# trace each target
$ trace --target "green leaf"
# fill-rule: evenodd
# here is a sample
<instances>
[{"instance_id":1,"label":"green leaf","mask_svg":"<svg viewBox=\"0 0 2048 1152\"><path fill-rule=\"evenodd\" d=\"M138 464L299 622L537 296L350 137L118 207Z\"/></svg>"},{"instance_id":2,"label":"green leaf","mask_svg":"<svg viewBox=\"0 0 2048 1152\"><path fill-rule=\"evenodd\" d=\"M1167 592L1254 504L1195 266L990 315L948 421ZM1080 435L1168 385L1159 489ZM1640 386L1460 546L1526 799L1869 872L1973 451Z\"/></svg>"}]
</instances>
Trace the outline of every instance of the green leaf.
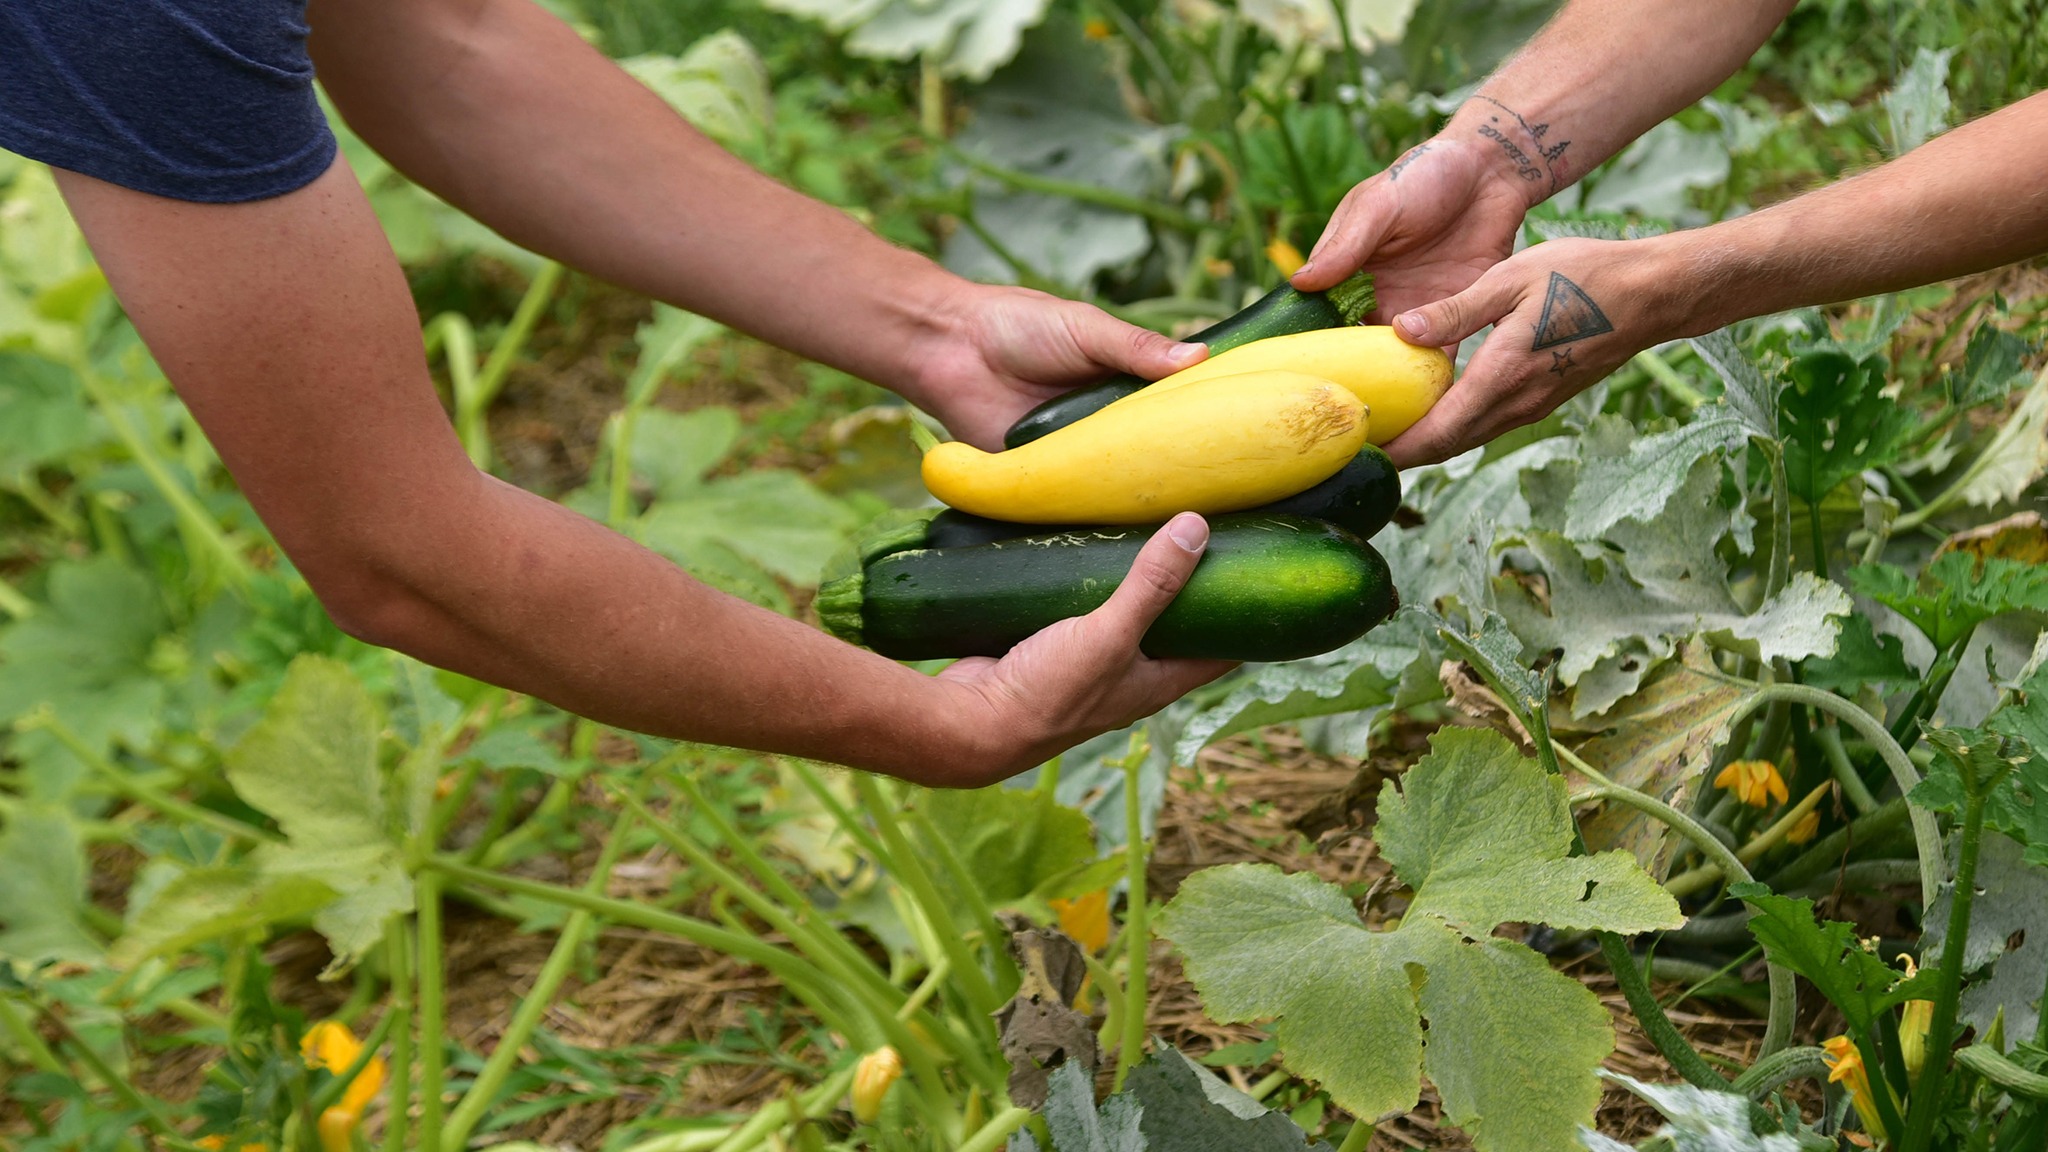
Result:
<instances>
[{"instance_id":1,"label":"green leaf","mask_svg":"<svg viewBox=\"0 0 2048 1152\"><path fill-rule=\"evenodd\" d=\"M1497 546L1521 545L1545 574L1547 595L1539 595L1509 571L1493 581L1500 609L1521 639L1535 650L1562 650L1556 669L1559 682L1574 689L1572 712L1575 719L1600 713L1639 688L1643 678L1689 637L1702 635L1758 660L1795 659L1832 653L1841 618L1851 612L1851 600L1839 587L1803 572L1754 613L1746 612L1729 585L1728 565L1716 548L1733 523L1721 500L1721 463L1714 458L1701 458L1662 515L1649 522L1622 521L1612 526L1604 543L1584 546L1557 532L1534 530L1498 541Z\"/></svg>"},{"instance_id":2,"label":"green leaf","mask_svg":"<svg viewBox=\"0 0 2048 1152\"><path fill-rule=\"evenodd\" d=\"M1931 998L1938 973L1931 966L1909 980L1863 946L1852 924L1834 921L1817 922L1811 900L1774 895L1764 884L1747 883L1731 886L1729 894L1750 904L1756 910L1749 926L1769 959L1810 980L1841 1013L1854 1031L1868 1035L1877 1016L1909 999Z\"/></svg>"},{"instance_id":3,"label":"green leaf","mask_svg":"<svg viewBox=\"0 0 2048 1152\"><path fill-rule=\"evenodd\" d=\"M619 66L654 91L678 113L704 133L730 149L761 145L773 125L774 111L768 71L753 47L739 33L727 28L694 42L681 56L645 55L619 60Z\"/></svg>"},{"instance_id":4,"label":"green leaf","mask_svg":"<svg viewBox=\"0 0 2048 1152\"><path fill-rule=\"evenodd\" d=\"M1636 438L1626 421L1617 416L1602 416L1595 425L1620 424L1622 437L1604 436L1591 432L1581 441L1581 471L1567 503L1564 533L1575 540L1593 540L1624 519L1647 521L1656 516L1682 487L1699 459L1723 455L1742 445L1747 436L1742 424L1725 406L1715 406L1689 424L1662 433Z\"/></svg>"},{"instance_id":5,"label":"green leaf","mask_svg":"<svg viewBox=\"0 0 2048 1152\"><path fill-rule=\"evenodd\" d=\"M294 660L283 683L262 717L225 756L228 781L248 804L276 820L288 840L284 846L265 846L255 854L261 871L272 877L306 878L326 884L340 896L316 916L315 926L328 940L337 966L345 968L381 939L387 917L413 909L412 890L390 822L377 753L380 724L372 698L345 664L324 657L302 656Z\"/></svg>"},{"instance_id":6,"label":"green leaf","mask_svg":"<svg viewBox=\"0 0 2048 1152\"><path fill-rule=\"evenodd\" d=\"M1595 928L1630 933L1678 927L1685 921L1675 901L1624 852L1572 857L1572 825L1565 784L1492 730L1445 728L1431 736L1431 752L1418 767L1382 788L1375 841L1402 880L1417 891L1408 915L1428 912L1477 939L1504 922L1543 923L1566 929Z\"/></svg>"},{"instance_id":7,"label":"green leaf","mask_svg":"<svg viewBox=\"0 0 2048 1152\"><path fill-rule=\"evenodd\" d=\"M93 440L90 412L74 373L62 364L28 353L0 350L0 480L7 480L59 459Z\"/></svg>"},{"instance_id":8,"label":"green leaf","mask_svg":"<svg viewBox=\"0 0 2048 1152\"><path fill-rule=\"evenodd\" d=\"M1096 1107L1092 1080L1077 1061L1062 1062L1049 1076L1051 1091L1042 1112L1051 1140L1052 1152L1145 1152L1146 1144L1139 1123L1140 1104L1131 1093L1120 1093Z\"/></svg>"},{"instance_id":9,"label":"green leaf","mask_svg":"<svg viewBox=\"0 0 2048 1152\"><path fill-rule=\"evenodd\" d=\"M1751 1117L1751 1101L1737 1093L1705 1090L1689 1084L1647 1084L1624 1075L1602 1071L1603 1078L1623 1085L1636 1095L1653 1105L1668 1121L1642 1149L1664 1149L1668 1152L1801 1152L1800 1138L1784 1133L1755 1134ZM1587 1147L1595 1152L1628 1152L1628 1146L1588 1131L1583 1135ZM1830 1140L1821 1146L1833 1148L1836 1142Z\"/></svg>"},{"instance_id":10,"label":"green leaf","mask_svg":"<svg viewBox=\"0 0 2048 1152\"><path fill-rule=\"evenodd\" d=\"M1983 839L1979 857L1976 888L1962 965L1966 981L1960 1003L1959 1020L1976 1028L1979 1036L1987 1035L2001 1013L2008 1036L2032 1036L2037 1029L2044 985L2048 987L2048 932L2042 931L2042 909L2048 908L2048 869L2025 861L2019 844L1999 835ZM1949 883L1928 910L1920 951L1924 957L1939 957L1945 945L1953 892ZM2010 946L2015 936L2023 937L2017 949Z\"/></svg>"},{"instance_id":11,"label":"green leaf","mask_svg":"<svg viewBox=\"0 0 2048 1152\"><path fill-rule=\"evenodd\" d=\"M2025 860L2048 867L2048 668L2041 668L2021 686L2012 703L1994 713L1987 722L1989 730L2019 742L2022 752L2013 775L2000 787L2000 801L1987 810L1987 823L2026 846Z\"/></svg>"},{"instance_id":12,"label":"green leaf","mask_svg":"<svg viewBox=\"0 0 2048 1152\"><path fill-rule=\"evenodd\" d=\"M271 876L243 866L194 868L181 874L132 914L110 957L117 966L130 967L148 957L171 955L215 938L265 933L275 925L310 919L338 897L335 889L311 876Z\"/></svg>"},{"instance_id":13,"label":"green leaf","mask_svg":"<svg viewBox=\"0 0 2048 1152\"><path fill-rule=\"evenodd\" d=\"M1404 613L1345 647L1321 656L1257 668L1222 701L1192 717L1173 751L1175 763L1191 764L1201 749L1230 735L1278 723L1376 708L1395 702L1405 672L1422 654L1417 617ZM1356 755L1364 750L1347 750Z\"/></svg>"},{"instance_id":14,"label":"green leaf","mask_svg":"<svg viewBox=\"0 0 2048 1152\"><path fill-rule=\"evenodd\" d=\"M49 568L49 607L0 634L0 722L16 720L46 703L58 719L94 751L104 754L118 743L138 750L152 745L159 730L165 690L147 664L164 622L156 589L146 577L104 554L81 562L60 561ZM45 732L15 737L14 748L34 766L73 763Z\"/></svg>"},{"instance_id":15,"label":"green leaf","mask_svg":"<svg viewBox=\"0 0 2048 1152\"><path fill-rule=\"evenodd\" d=\"M1903 155L1947 127L1951 101L1946 82L1953 49L1933 50L1919 46L1910 65L1899 74L1891 89L1880 97L1888 122L1892 155Z\"/></svg>"},{"instance_id":16,"label":"green leaf","mask_svg":"<svg viewBox=\"0 0 2048 1152\"><path fill-rule=\"evenodd\" d=\"M1444 622L1439 626L1439 634L1452 653L1473 666L1519 717L1527 716L1546 705L1549 692L1547 679L1526 666L1521 658L1522 643L1511 630L1503 617L1489 610L1479 614L1479 627L1470 635Z\"/></svg>"},{"instance_id":17,"label":"green leaf","mask_svg":"<svg viewBox=\"0 0 2048 1152\"><path fill-rule=\"evenodd\" d=\"M1700 337L1689 338L1687 342L1701 358L1722 379L1724 401L1752 436L1773 440L1779 436L1779 425L1777 391L1729 330L1724 328Z\"/></svg>"},{"instance_id":18,"label":"green leaf","mask_svg":"<svg viewBox=\"0 0 2048 1152\"><path fill-rule=\"evenodd\" d=\"M659 502L638 523L641 542L695 572L710 557L715 558L721 550L793 583L814 586L826 564L859 526L859 519L845 504L821 492L794 471L754 470L732 477L718 478Z\"/></svg>"},{"instance_id":19,"label":"green leaf","mask_svg":"<svg viewBox=\"0 0 2048 1152\"><path fill-rule=\"evenodd\" d=\"M1848 572L1849 585L1859 594L1875 600L1902 614L1942 652L1994 616L2019 610L2048 611L2048 566L1995 558L1980 560L1967 552L1955 551L1938 556L1924 569L1917 583L1896 566L1882 563L1857 566Z\"/></svg>"},{"instance_id":20,"label":"green leaf","mask_svg":"<svg viewBox=\"0 0 2048 1152\"><path fill-rule=\"evenodd\" d=\"M1041 791L996 786L973 790L934 790L921 793L916 803L936 830L952 847L989 902L1000 903L1021 899L1046 883L1096 858L1096 842L1090 820Z\"/></svg>"},{"instance_id":21,"label":"green leaf","mask_svg":"<svg viewBox=\"0 0 2048 1152\"><path fill-rule=\"evenodd\" d=\"M1224 1082L1172 1046L1163 1044L1129 1072L1125 1091L1140 1103L1140 1128L1149 1148L1157 1152L1329 1152L1327 1143L1314 1142L1283 1113L1270 1109Z\"/></svg>"},{"instance_id":22,"label":"green leaf","mask_svg":"<svg viewBox=\"0 0 2048 1152\"><path fill-rule=\"evenodd\" d=\"M681 413L662 408L646 408L636 415L631 449L633 473L651 481L660 499L689 499L699 492L702 479L728 455L740 437L742 424L738 413L728 406L712 406Z\"/></svg>"},{"instance_id":23,"label":"green leaf","mask_svg":"<svg viewBox=\"0 0 2048 1152\"><path fill-rule=\"evenodd\" d=\"M2031 485L2048 473L2048 374L2032 386L2012 414L2001 421L1987 446L1966 468L1964 476L1957 482L1952 498L1972 507L1987 508L2020 499Z\"/></svg>"},{"instance_id":24,"label":"green leaf","mask_svg":"<svg viewBox=\"0 0 2048 1152\"><path fill-rule=\"evenodd\" d=\"M1598 1101L1592 1071L1612 1048L1612 1028L1596 997L1524 946L1485 935L1504 918L1639 930L1682 923L1675 903L1621 852L1589 860L1569 857L1570 825L1560 784L1493 732L1446 729L1435 735L1432 752L1405 776L1405 790L1383 792L1378 837L1400 877L1416 889L1415 900L1396 931L1368 931L1342 891L1309 874L1286 875L1269 865L1229 865L1190 876L1161 917L1159 930L1178 947L1211 1016L1223 1022L1271 1021L1287 1068L1321 1083L1338 1105L1365 1117L1412 1108L1425 1062L1453 1120L1470 1131L1479 1150L1568 1148Z\"/></svg>"},{"instance_id":25,"label":"green leaf","mask_svg":"<svg viewBox=\"0 0 2048 1152\"><path fill-rule=\"evenodd\" d=\"M1859 361L1837 348L1819 348L1800 353L1785 370L1789 382L1780 397L1781 434L1785 442L1785 466L1791 493L1811 505L1851 477L1897 460L1919 429L1914 411L1883 394L1886 361L1877 355Z\"/></svg>"},{"instance_id":26,"label":"green leaf","mask_svg":"<svg viewBox=\"0 0 2048 1152\"><path fill-rule=\"evenodd\" d=\"M1844 617L1834 655L1808 658L1802 668L1803 683L1847 695L1864 686L1895 686L1908 684L1919 678L1904 658L1902 642L1897 636L1876 636L1868 616L1858 613Z\"/></svg>"},{"instance_id":27,"label":"green leaf","mask_svg":"<svg viewBox=\"0 0 2048 1152\"><path fill-rule=\"evenodd\" d=\"M1967 346L1962 367L1945 375L1943 382L1951 404L1958 408L1969 408L2000 401L2027 382L2026 360L2035 350L2028 341L1987 321L1980 324L1972 334Z\"/></svg>"},{"instance_id":28,"label":"green leaf","mask_svg":"<svg viewBox=\"0 0 2048 1152\"><path fill-rule=\"evenodd\" d=\"M86 856L76 825L67 813L54 807L22 806L0 830L0 908L0 955L34 964L50 961L90 962L99 958L101 947L86 926L84 911L88 897Z\"/></svg>"}]
</instances>

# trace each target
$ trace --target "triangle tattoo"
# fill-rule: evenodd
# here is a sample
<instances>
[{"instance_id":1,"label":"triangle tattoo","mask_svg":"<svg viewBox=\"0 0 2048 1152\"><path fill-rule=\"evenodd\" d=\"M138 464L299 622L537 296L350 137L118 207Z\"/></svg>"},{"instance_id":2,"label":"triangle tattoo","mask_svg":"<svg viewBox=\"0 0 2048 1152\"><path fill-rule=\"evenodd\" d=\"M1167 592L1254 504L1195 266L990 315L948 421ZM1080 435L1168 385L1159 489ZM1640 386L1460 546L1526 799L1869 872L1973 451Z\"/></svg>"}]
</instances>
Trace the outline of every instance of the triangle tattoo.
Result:
<instances>
[{"instance_id":1,"label":"triangle tattoo","mask_svg":"<svg viewBox=\"0 0 2048 1152\"><path fill-rule=\"evenodd\" d=\"M1613 331L1613 325L1598 306L1585 291L1560 273L1552 271L1539 323L1536 328L1532 352Z\"/></svg>"}]
</instances>

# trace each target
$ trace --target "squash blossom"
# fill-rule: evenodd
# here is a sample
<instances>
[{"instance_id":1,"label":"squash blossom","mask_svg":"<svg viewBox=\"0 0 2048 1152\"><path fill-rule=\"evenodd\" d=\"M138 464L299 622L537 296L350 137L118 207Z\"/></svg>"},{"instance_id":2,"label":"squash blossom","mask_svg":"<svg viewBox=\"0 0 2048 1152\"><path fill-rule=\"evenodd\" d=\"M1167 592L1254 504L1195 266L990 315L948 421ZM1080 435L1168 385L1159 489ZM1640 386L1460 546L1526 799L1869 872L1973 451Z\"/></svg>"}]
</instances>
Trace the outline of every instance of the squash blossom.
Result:
<instances>
[{"instance_id":1,"label":"squash blossom","mask_svg":"<svg viewBox=\"0 0 2048 1152\"><path fill-rule=\"evenodd\" d=\"M1796 822L1786 833L1786 841L1791 844L1802 845L1812 840L1818 832L1820 821L1819 811L1815 809L1809 811Z\"/></svg>"},{"instance_id":2,"label":"squash blossom","mask_svg":"<svg viewBox=\"0 0 2048 1152\"><path fill-rule=\"evenodd\" d=\"M1859 1050L1847 1035L1838 1035L1823 1042L1824 1059L1829 1068L1829 1083L1846 1083L1854 1106L1866 1130L1880 1141L1889 1139L1876 1108L1870 1081Z\"/></svg>"},{"instance_id":3,"label":"squash blossom","mask_svg":"<svg viewBox=\"0 0 2048 1152\"><path fill-rule=\"evenodd\" d=\"M1265 253L1283 278L1290 277L1306 262L1300 251L1285 238L1276 237L1265 247Z\"/></svg>"},{"instance_id":4,"label":"squash blossom","mask_svg":"<svg viewBox=\"0 0 2048 1152\"><path fill-rule=\"evenodd\" d=\"M1917 999L1908 1001L1903 1005L1899 1030L1902 1060L1910 1078L1916 1079L1926 1060L1927 1034L1931 1025L1934 1004L1931 1000ZM1917 966L1910 956L1900 955L1906 967L1906 978L1911 979L1917 972Z\"/></svg>"},{"instance_id":5,"label":"squash blossom","mask_svg":"<svg viewBox=\"0 0 2048 1152\"><path fill-rule=\"evenodd\" d=\"M1084 22L1083 29L1084 37L1089 40L1100 41L1111 39L1114 30L1107 21L1099 18L1090 18Z\"/></svg>"},{"instance_id":6,"label":"squash blossom","mask_svg":"<svg viewBox=\"0 0 2048 1152\"><path fill-rule=\"evenodd\" d=\"M902 1059L893 1047L883 1046L863 1056L856 1068L851 1094L852 1111L856 1120L864 1124L873 1123L879 1116L883 1101L889 1089L900 1076L903 1070Z\"/></svg>"},{"instance_id":7,"label":"squash blossom","mask_svg":"<svg viewBox=\"0 0 2048 1152\"><path fill-rule=\"evenodd\" d=\"M360 1121L362 1112L381 1089L387 1074L382 1058L373 1054L335 1104L324 1110L318 1121L318 1130L323 1152L350 1152L353 1146L352 1133ZM303 1036L301 1046L302 1056L309 1068L325 1069L336 1076L345 1072L362 1054L362 1045L347 1025L331 1020L318 1023Z\"/></svg>"},{"instance_id":8,"label":"squash blossom","mask_svg":"<svg viewBox=\"0 0 2048 1152\"><path fill-rule=\"evenodd\" d=\"M1109 893L1106 888L1071 899L1055 898L1047 901L1057 915L1060 928L1091 954L1098 954L1107 945L1110 936Z\"/></svg>"},{"instance_id":9,"label":"squash blossom","mask_svg":"<svg viewBox=\"0 0 2048 1152\"><path fill-rule=\"evenodd\" d=\"M1774 798L1780 805L1789 799L1788 789L1776 765L1768 761L1756 760L1732 761L1715 778L1715 785L1733 792L1742 804L1761 808L1768 807Z\"/></svg>"}]
</instances>

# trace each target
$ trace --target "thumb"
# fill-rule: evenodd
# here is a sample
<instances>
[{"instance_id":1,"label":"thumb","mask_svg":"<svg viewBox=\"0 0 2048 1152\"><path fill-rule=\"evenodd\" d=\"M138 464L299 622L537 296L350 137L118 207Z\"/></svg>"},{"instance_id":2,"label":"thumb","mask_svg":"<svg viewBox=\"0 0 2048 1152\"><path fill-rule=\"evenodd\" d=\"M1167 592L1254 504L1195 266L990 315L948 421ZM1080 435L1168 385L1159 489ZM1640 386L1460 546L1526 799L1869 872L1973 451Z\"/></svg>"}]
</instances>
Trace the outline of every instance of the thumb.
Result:
<instances>
[{"instance_id":1,"label":"thumb","mask_svg":"<svg viewBox=\"0 0 2048 1152\"><path fill-rule=\"evenodd\" d=\"M1092 308L1085 314L1077 315L1070 329L1080 349L1092 362L1151 380L1160 379L1200 361L1208 354L1206 346L1198 343L1178 342L1150 330L1123 322Z\"/></svg>"},{"instance_id":2,"label":"thumb","mask_svg":"<svg viewBox=\"0 0 2048 1152\"><path fill-rule=\"evenodd\" d=\"M1393 326L1402 339L1412 344L1425 347L1450 348L1511 312L1518 298L1511 277L1490 272L1462 292L1442 300L1404 312L1394 317Z\"/></svg>"},{"instance_id":3,"label":"thumb","mask_svg":"<svg viewBox=\"0 0 2048 1152\"><path fill-rule=\"evenodd\" d=\"M1209 540L1209 526L1200 515L1185 512L1176 516L1155 533L1141 550L1128 574L1109 599L1089 616L1126 647L1135 648L1158 616L1164 611L1190 578Z\"/></svg>"}]
</instances>

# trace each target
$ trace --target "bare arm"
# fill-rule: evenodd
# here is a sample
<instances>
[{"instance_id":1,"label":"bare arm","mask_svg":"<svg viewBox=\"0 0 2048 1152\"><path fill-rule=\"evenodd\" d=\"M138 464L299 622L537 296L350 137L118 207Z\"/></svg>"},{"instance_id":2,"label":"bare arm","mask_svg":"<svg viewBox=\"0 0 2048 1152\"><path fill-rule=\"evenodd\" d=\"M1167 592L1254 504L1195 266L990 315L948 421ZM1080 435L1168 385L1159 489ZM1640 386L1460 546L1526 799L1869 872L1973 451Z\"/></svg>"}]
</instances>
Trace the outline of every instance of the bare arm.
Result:
<instances>
[{"instance_id":1,"label":"bare arm","mask_svg":"<svg viewBox=\"0 0 2048 1152\"><path fill-rule=\"evenodd\" d=\"M341 161L307 188L272 200L226 206L178 203L60 172L61 188L130 317L257 510L337 620L350 633L620 726L666 735L828 759L933 783L986 783L1026 768L1061 748L1149 713L1226 668L1214 662L1153 661L1136 654L1136 641L1192 570L1207 531L1188 516L1157 536L1109 606L1042 632L1002 661L965 662L945 678L929 678L703 586L664 560L572 512L477 472L464 456L432 389L407 285L353 176Z\"/></svg>"},{"instance_id":2,"label":"bare arm","mask_svg":"<svg viewBox=\"0 0 2048 1152\"><path fill-rule=\"evenodd\" d=\"M1014 417L1063 388L1120 370L1155 378L1199 358L1200 351L1114 320L1092 307L1024 290L972 285L918 254L891 246L837 209L792 192L733 157L682 120L665 103L530 0L312 0L310 48L324 86L355 130L399 169L512 240L607 280L733 325L756 336L891 388L942 418L957 435L993 449Z\"/></svg>"},{"instance_id":3,"label":"bare arm","mask_svg":"<svg viewBox=\"0 0 2048 1152\"><path fill-rule=\"evenodd\" d=\"M1534 246L1487 272L1467 291L1396 318L1406 337L1418 343L1451 345L1492 323L1494 330L1451 393L1389 448L1407 463L1443 459L1544 415L1642 349L1673 338L1700 334L1745 317L1849 299L1980 271L2048 251L2048 162L2038 145L2048 130L2048 92L1958 128L1879 168L1767 209L1705 228L1636 241L1558 240Z\"/></svg>"}]
</instances>

